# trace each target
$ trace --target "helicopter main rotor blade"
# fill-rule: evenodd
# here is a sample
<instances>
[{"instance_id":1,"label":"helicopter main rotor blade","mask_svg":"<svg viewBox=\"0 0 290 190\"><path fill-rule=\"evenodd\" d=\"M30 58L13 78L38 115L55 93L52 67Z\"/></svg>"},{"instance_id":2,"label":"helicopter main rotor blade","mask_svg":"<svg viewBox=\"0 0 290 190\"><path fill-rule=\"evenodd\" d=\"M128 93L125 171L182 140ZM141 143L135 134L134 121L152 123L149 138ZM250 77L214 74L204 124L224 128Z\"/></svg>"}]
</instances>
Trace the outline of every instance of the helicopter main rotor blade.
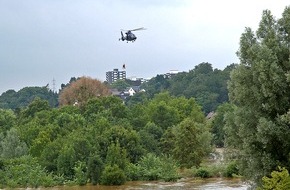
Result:
<instances>
[{"instance_id":1,"label":"helicopter main rotor blade","mask_svg":"<svg viewBox=\"0 0 290 190\"><path fill-rule=\"evenodd\" d=\"M146 30L146 28L142 27L140 28L139 28L131 30L127 30L121 29L121 31L135 31L142 30Z\"/></svg>"},{"instance_id":2,"label":"helicopter main rotor blade","mask_svg":"<svg viewBox=\"0 0 290 190\"><path fill-rule=\"evenodd\" d=\"M132 31L145 30L147 29L143 27L142 27L140 28L139 28L131 30Z\"/></svg>"}]
</instances>

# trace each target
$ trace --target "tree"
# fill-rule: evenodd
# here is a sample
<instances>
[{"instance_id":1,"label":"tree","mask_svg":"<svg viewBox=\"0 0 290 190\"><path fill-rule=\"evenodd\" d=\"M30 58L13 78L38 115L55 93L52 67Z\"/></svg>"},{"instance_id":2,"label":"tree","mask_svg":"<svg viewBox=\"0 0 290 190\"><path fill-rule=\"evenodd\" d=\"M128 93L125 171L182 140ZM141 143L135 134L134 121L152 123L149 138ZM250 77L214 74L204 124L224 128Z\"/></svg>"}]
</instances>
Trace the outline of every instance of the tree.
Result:
<instances>
[{"instance_id":1,"label":"tree","mask_svg":"<svg viewBox=\"0 0 290 190\"><path fill-rule=\"evenodd\" d=\"M162 136L163 132L162 128L153 123L149 122L148 122L144 128L145 129L140 130L139 133L142 138L141 137L141 142L144 148L149 152L157 154L160 154L159 142Z\"/></svg>"},{"instance_id":2,"label":"tree","mask_svg":"<svg viewBox=\"0 0 290 190\"><path fill-rule=\"evenodd\" d=\"M130 86L125 80L120 80L122 79L118 80L112 83L111 86L113 88L117 89L119 91L124 91L127 87L131 87Z\"/></svg>"},{"instance_id":3,"label":"tree","mask_svg":"<svg viewBox=\"0 0 290 190\"><path fill-rule=\"evenodd\" d=\"M26 144L19 139L19 136L16 129L15 128L11 128L7 133L7 134L2 141L1 138L0 139L1 140L0 145L0 151L1 149L0 156L2 158L8 158L8 159L12 158L16 158L27 154L28 152L28 148Z\"/></svg>"},{"instance_id":4,"label":"tree","mask_svg":"<svg viewBox=\"0 0 290 190\"><path fill-rule=\"evenodd\" d=\"M73 147L72 147L67 146L63 147L57 159L57 171L59 175L64 175L65 178L72 180L75 173L73 167L74 169L75 164L77 160L75 155L76 153Z\"/></svg>"},{"instance_id":5,"label":"tree","mask_svg":"<svg viewBox=\"0 0 290 190\"><path fill-rule=\"evenodd\" d=\"M0 108L8 109L12 109L14 110L18 108L22 108L27 106L28 105L37 97L44 100L47 100L50 106L55 108L58 104L58 94L48 89L47 86L43 86L45 87L25 87L21 89L17 92L13 90L9 90L3 93L0 97Z\"/></svg>"},{"instance_id":6,"label":"tree","mask_svg":"<svg viewBox=\"0 0 290 190\"><path fill-rule=\"evenodd\" d=\"M57 139L47 144L47 145L41 153L41 156L39 157L40 163L43 166L50 172L58 173L57 172L57 170L60 165L59 166L57 165L61 163L58 163L58 157L61 151L63 151L64 147L63 148L64 143L65 143L63 138L57 138Z\"/></svg>"},{"instance_id":7,"label":"tree","mask_svg":"<svg viewBox=\"0 0 290 190\"><path fill-rule=\"evenodd\" d=\"M88 159L88 177L91 183L94 185L98 184L100 180L102 169L103 171L103 162L99 155L91 155Z\"/></svg>"},{"instance_id":8,"label":"tree","mask_svg":"<svg viewBox=\"0 0 290 190\"><path fill-rule=\"evenodd\" d=\"M127 153L125 149L121 148L121 147L118 141L115 143L112 142L108 148L107 154L105 162L106 165L112 165L110 166L117 165L120 169L124 170L127 164L128 164Z\"/></svg>"},{"instance_id":9,"label":"tree","mask_svg":"<svg viewBox=\"0 0 290 190\"><path fill-rule=\"evenodd\" d=\"M101 179L101 183L107 185L120 185L125 183L126 179L125 173L124 171L127 164L129 163L127 158L127 154L125 149L121 148L119 142L117 141L116 143L112 142L108 149L106 158L105 163L105 167L102 173Z\"/></svg>"},{"instance_id":10,"label":"tree","mask_svg":"<svg viewBox=\"0 0 290 190\"><path fill-rule=\"evenodd\" d=\"M233 108L234 106L228 103L227 103L220 105L217 109L213 118L212 123L213 142L214 145L218 147L224 147L225 133L225 128L224 130L225 122L225 115L230 112L233 112L234 108Z\"/></svg>"},{"instance_id":11,"label":"tree","mask_svg":"<svg viewBox=\"0 0 290 190\"><path fill-rule=\"evenodd\" d=\"M154 97L154 95L167 90L169 88L170 84L167 78L166 79L164 75L156 75L158 76L154 77L147 82L142 84L141 87L144 89L146 89L146 93L152 98Z\"/></svg>"},{"instance_id":12,"label":"tree","mask_svg":"<svg viewBox=\"0 0 290 190\"><path fill-rule=\"evenodd\" d=\"M227 141L229 148L234 148L239 150L240 164L240 170L243 175L259 183L261 182L262 176L268 175L279 165L283 167L290 168L290 162L289 158L290 148L290 129L289 131L290 121L288 118L290 109L290 82L287 78L287 72L289 75L290 67L289 58L290 30L289 26L290 20L290 7L286 7L284 11L281 19L276 20L268 9L263 11L262 18L255 34L250 28L246 28L240 39L240 47L238 54L241 63L233 70L229 84L229 91L230 101L238 107L226 118L226 139L232 139Z\"/></svg>"},{"instance_id":13,"label":"tree","mask_svg":"<svg viewBox=\"0 0 290 190\"><path fill-rule=\"evenodd\" d=\"M193 166L199 166L203 158L209 154L211 150L211 135L208 126L205 125L205 123L196 123L193 119L189 118L183 121L177 125L174 131L175 139L174 137L175 142L173 151L173 155L179 162L181 166L189 168Z\"/></svg>"},{"instance_id":14,"label":"tree","mask_svg":"<svg viewBox=\"0 0 290 190\"><path fill-rule=\"evenodd\" d=\"M163 100L156 105L152 105L153 107L151 108L153 108L150 115L153 122L154 123L161 127L162 129L166 130L167 128L172 126L176 124L180 121L178 113L176 109L167 105Z\"/></svg>"},{"instance_id":15,"label":"tree","mask_svg":"<svg viewBox=\"0 0 290 190\"><path fill-rule=\"evenodd\" d=\"M32 156L36 157L40 157L41 154L46 145L50 142L51 142L50 138L51 134L50 135L51 131L46 131L44 130L39 133L37 138L35 139L33 139L32 144L30 148L30 152Z\"/></svg>"},{"instance_id":16,"label":"tree","mask_svg":"<svg viewBox=\"0 0 290 190\"><path fill-rule=\"evenodd\" d=\"M109 144L113 143L119 146L123 149L125 149L128 155L127 156L132 163L136 163L140 158L143 154L144 150L141 146L141 142L140 137L136 131L129 128L127 130L125 127L121 126L113 126L108 129L107 129L103 135L103 136Z\"/></svg>"},{"instance_id":17,"label":"tree","mask_svg":"<svg viewBox=\"0 0 290 190\"><path fill-rule=\"evenodd\" d=\"M110 92L108 88L98 80L87 77L82 77L80 78L74 82L73 82L62 90L59 97L59 102L61 106L66 105L82 105L88 101L89 99L97 97L106 96L110 95Z\"/></svg>"},{"instance_id":18,"label":"tree","mask_svg":"<svg viewBox=\"0 0 290 190\"><path fill-rule=\"evenodd\" d=\"M37 159L29 155L25 155L18 158L10 159L5 161L3 170L0 170L1 180L0 178L1 184L1 186L12 188L18 188L20 187L25 188L29 187L36 188L40 186L45 187L56 185L56 183L52 174L47 173L45 169L38 163Z\"/></svg>"},{"instance_id":19,"label":"tree","mask_svg":"<svg viewBox=\"0 0 290 190\"><path fill-rule=\"evenodd\" d=\"M32 117L38 112L45 110L49 110L51 109L47 100L42 100L41 98L37 97L28 105L28 107L23 111L24 117Z\"/></svg>"},{"instance_id":20,"label":"tree","mask_svg":"<svg viewBox=\"0 0 290 190\"><path fill-rule=\"evenodd\" d=\"M163 75L159 75L142 84L141 87L145 89L148 97L153 98L155 94L163 92L168 91L170 95L178 97L183 96L186 98L195 98L198 104L202 106L202 110L206 113L213 111L221 104L228 101L228 96L227 83L230 77L230 71L235 68L235 64L232 64L223 70L213 69L211 63L203 62L198 65L193 69L188 72L182 72L172 76L168 77Z\"/></svg>"},{"instance_id":21,"label":"tree","mask_svg":"<svg viewBox=\"0 0 290 190\"><path fill-rule=\"evenodd\" d=\"M15 125L16 121L16 117L12 110L8 110L0 109L0 133L5 133L6 135L6 131L7 131L13 127Z\"/></svg>"}]
</instances>

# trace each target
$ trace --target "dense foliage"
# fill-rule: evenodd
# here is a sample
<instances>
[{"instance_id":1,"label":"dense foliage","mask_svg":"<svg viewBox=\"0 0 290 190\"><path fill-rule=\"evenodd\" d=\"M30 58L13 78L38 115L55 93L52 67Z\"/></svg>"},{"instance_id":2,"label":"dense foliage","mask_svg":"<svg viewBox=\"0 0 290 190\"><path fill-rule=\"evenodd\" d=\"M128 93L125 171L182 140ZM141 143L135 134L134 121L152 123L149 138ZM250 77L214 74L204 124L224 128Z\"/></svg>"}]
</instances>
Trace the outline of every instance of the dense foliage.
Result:
<instances>
[{"instance_id":1,"label":"dense foliage","mask_svg":"<svg viewBox=\"0 0 290 190\"><path fill-rule=\"evenodd\" d=\"M18 108L22 108L28 106L31 102L33 100L37 97L48 101L50 106L55 107L58 105L58 95L57 93L50 90L46 87L26 87L24 88L23 88L17 92L14 90L9 90L3 93L0 97L0 108L5 109L12 109L14 110Z\"/></svg>"},{"instance_id":2,"label":"dense foliage","mask_svg":"<svg viewBox=\"0 0 290 190\"><path fill-rule=\"evenodd\" d=\"M240 48L238 54L241 62L232 73L229 85L229 94L231 102L236 105L233 110L226 115L226 143L229 148L238 149L239 166L243 175L255 181L260 183L262 176L267 176L279 166L290 169L290 161L289 157L290 153L290 132L289 128L290 124L290 82L289 78L290 68L289 56L290 32L290 7L286 7L284 11L281 19L275 19L269 10L264 11L258 28L256 32L247 27L240 40Z\"/></svg>"},{"instance_id":3,"label":"dense foliage","mask_svg":"<svg viewBox=\"0 0 290 190\"><path fill-rule=\"evenodd\" d=\"M270 177L263 176L262 181L263 183L262 188L258 188L258 190L274 190L272 189L279 190L289 190L290 188L290 177L287 169L285 168L278 167L278 171L274 171L272 172Z\"/></svg>"},{"instance_id":4,"label":"dense foliage","mask_svg":"<svg viewBox=\"0 0 290 190\"><path fill-rule=\"evenodd\" d=\"M113 96L91 98L80 106L69 105L58 108L51 108L46 100L37 98L28 105L17 112L1 109L0 126L0 163L1 185L13 187L32 187L71 183L83 185L89 182L95 184L117 185L122 184L127 180L157 180L161 179L166 181L177 180L179 176L176 169L180 166L186 167L199 166L200 160L207 156L211 150L211 133L200 107L193 98L177 97L170 96L169 93L159 93L153 99L142 104L138 103L127 107L120 98ZM186 150L180 158L180 154L185 148ZM21 177L25 173L25 178Z\"/></svg>"},{"instance_id":5,"label":"dense foliage","mask_svg":"<svg viewBox=\"0 0 290 190\"><path fill-rule=\"evenodd\" d=\"M163 75L158 75L142 85L140 80L134 81L128 79L124 80L119 80L110 85L88 77L72 77L68 84L62 84L59 93L54 92L45 87L26 87L17 92L13 90L9 90L3 93L0 97L0 108L5 109L14 109L25 107L36 97L47 100L52 107L58 106L58 104L63 105L86 102L90 98L97 96L109 95L108 88L114 88L123 91L128 87L137 87L141 85L140 89L145 89L146 92L137 94L133 97L129 97L125 100L127 105L143 102L146 99L152 99L154 95L167 90L172 96L183 96L187 98L195 98L198 103L206 114L212 111L216 111L217 106L228 101L227 81L229 80L230 72L236 66L233 64L227 67L223 70L213 69L211 63L201 63L188 72L183 72L170 77Z\"/></svg>"},{"instance_id":6,"label":"dense foliage","mask_svg":"<svg viewBox=\"0 0 290 190\"><path fill-rule=\"evenodd\" d=\"M169 91L170 94L174 96L184 96L188 98L194 97L199 104L202 105L202 110L206 113L216 110L217 106L228 101L228 96L227 83L230 77L230 73L235 67L234 63L223 70L213 69L211 63L201 63L193 69L188 72L179 73L173 76L169 77L162 75L158 75L142 85L149 97L153 97L157 93L165 91Z\"/></svg>"}]
</instances>

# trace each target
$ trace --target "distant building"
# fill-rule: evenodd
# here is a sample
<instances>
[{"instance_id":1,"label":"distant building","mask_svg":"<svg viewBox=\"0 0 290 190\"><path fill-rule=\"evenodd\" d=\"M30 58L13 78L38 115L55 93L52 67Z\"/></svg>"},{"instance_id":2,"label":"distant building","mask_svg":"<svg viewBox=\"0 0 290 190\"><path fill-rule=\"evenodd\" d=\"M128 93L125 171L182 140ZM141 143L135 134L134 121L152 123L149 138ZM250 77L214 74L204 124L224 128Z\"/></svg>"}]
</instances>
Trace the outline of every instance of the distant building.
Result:
<instances>
[{"instance_id":1,"label":"distant building","mask_svg":"<svg viewBox=\"0 0 290 190\"><path fill-rule=\"evenodd\" d=\"M126 77L126 72L125 70L121 71L120 71L117 69L113 69L113 71L110 71L106 72L106 81L110 84L111 84L116 81L122 79L124 79L125 81Z\"/></svg>"},{"instance_id":2,"label":"distant building","mask_svg":"<svg viewBox=\"0 0 290 190\"><path fill-rule=\"evenodd\" d=\"M170 78L175 75L179 73L179 71L177 70L170 70L168 73L164 74L164 78Z\"/></svg>"},{"instance_id":3,"label":"distant building","mask_svg":"<svg viewBox=\"0 0 290 190\"><path fill-rule=\"evenodd\" d=\"M127 80L128 78L131 82L136 81L138 84L140 82L139 86L140 85L142 84L140 83L146 82L151 79L145 79L141 77L131 76L132 77L127 77Z\"/></svg>"}]
</instances>

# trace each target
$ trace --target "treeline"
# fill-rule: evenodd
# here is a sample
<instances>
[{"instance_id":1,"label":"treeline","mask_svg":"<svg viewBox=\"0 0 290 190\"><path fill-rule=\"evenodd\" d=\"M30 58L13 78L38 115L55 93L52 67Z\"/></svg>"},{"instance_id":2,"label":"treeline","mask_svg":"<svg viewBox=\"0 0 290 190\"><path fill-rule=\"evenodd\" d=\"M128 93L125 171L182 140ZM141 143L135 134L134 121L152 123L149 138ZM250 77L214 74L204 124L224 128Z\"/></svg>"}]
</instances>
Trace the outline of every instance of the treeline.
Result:
<instances>
[{"instance_id":1,"label":"treeline","mask_svg":"<svg viewBox=\"0 0 290 190\"><path fill-rule=\"evenodd\" d=\"M202 106L202 110L207 114L208 113L216 110L218 106L228 101L228 96L227 83L230 78L230 72L237 66L234 64L227 66L224 70L214 69L210 63L201 63L193 69L188 72L182 72L175 75L171 77L166 77L163 75L158 75L147 82L142 84L142 88L144 88L149 98L160 92L167 91L173 96L184 96L188 98L194 97L198 103Z\"/></svg>"},{"instance_id":2,"label":"treeline","mask_svg":"<svg viewBox=\"0 0 290 190\"><path fill-rule=\"evenodd\" d=\"M58 105L58 93L54 92L51 90L46 86L42 87L25 87L20 90L16 92L15 90L8 90L0 95L0 108L5 109L10 109L14 110L28 106L36 97L43 99L48 101L50 106L53 107L57 107Z\"/></svg>"},{"instance_id":3,"label":"treeline","mask_svg":"<svg viewBox=\"0 0 290 190\"><path fill-rule=\"evenodd\" d=\"M198 167L206 156L212 151L210 126L199 106L193 98L187 99L183 97L173 97L166 93L161 93L154 96L152 100L130 106L125 106L120 98L112 96L107 96L89 99L86 103L79 106L66 105L59 108L52 108L47 101L39 98L34 99L28 106L21 109L17 113L7 109L0 109L0 183L2 187L52 186L72 183L82 185L87 183L113 185L123 184L127 180L163 180L167 181L176 180L180 177L176 168L185 168Z\"/></svg>"},{"instance_id":4,"label":"treeline","mask_svg":"<svg viewBox=\"0 0 290 190\"><path fill-rule=\"evenodd\" d=\"M195 98L198 104L202 106L202 109L205 114L216 110L217 107L223 103L228 102L228 96L227 83L230 77L230 73L235 67L234 63L223 70L213 69L211 63L201 63L188 72L183 72L171 77L167 77L164 75L159 75L142 84L140 81L131 81L128 79L124 81L117 81L111 85L104 83L110 88L115 88L119 90L123 90L127 87L139 85L146 91L142 95L149 99L153 99L154 95L165 91L169 91L170 95L178 97L183 96L187 98ZM59 93L54 92L46 87L26 87L16 92L13 90L9 90L3 93L0 97L0 108L7 109L13 109L13 110L27 106L35 97L39 97L45 100L47 100L52 107L57 107L60 102L59 96L64 89L81 78L72 77L68 84L62 84ZM137 104L140 94L135 97L131 97L132 101ZM129 102L129 99L125 100Z\"/></svg>"}]
</instances>

